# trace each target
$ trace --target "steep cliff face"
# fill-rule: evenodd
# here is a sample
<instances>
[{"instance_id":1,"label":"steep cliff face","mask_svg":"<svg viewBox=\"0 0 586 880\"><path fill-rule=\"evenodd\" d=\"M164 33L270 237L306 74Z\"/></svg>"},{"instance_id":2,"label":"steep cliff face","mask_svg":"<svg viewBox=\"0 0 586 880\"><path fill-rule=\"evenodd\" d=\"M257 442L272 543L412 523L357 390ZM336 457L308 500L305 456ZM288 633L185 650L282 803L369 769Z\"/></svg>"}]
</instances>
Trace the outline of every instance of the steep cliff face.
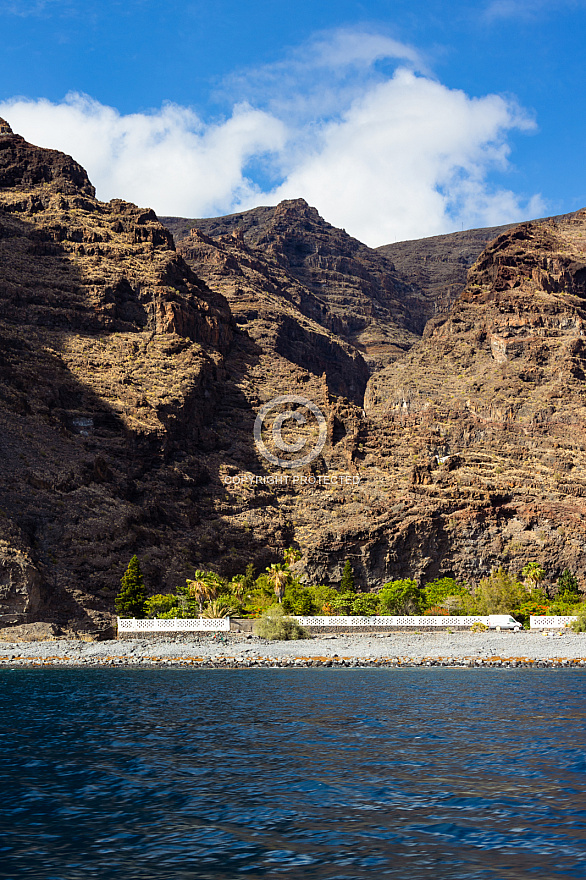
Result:
<instances>
[{"instance_id":1,"label":"steep cliff face","mask_svg":"<svg viewBox=\"0 0 586 880\"><path fill-rule=\"evenodd\" d=\"M398 242L378 247L376 251L392 261L400 277L404 279L434 304L437 313L445 313L462 292L466 285L468 271L476 261L481 252L496 238L517 224L507 225L469 230L430 237L424 239Z\"/></svg>"},{"instance_id":2,"label":"steep cliff face","mask_svg":"<svg viewBox=\"0 0 586 880\"><path fill-rule=\"evenodd\" d=\"M324 376L327 386L334 395L346 397L361 404L369 374L367 364L359 351L331 329L338 322L328 305L260 249L250 246L240 234L211 238L195 227L187 238L178 243L178 250L209 287L227 298L238 325L257 346L262 358L268 358L266 374L256 376L260 385L270 382L269 365L274 372L276 362L294 377L293 384L303 386L308 382Z\"/></svg>"},{"instance_id":3,"label":"steep cliff face","mask_svg":"<svg viewBox=\"0 0 586 880\"><path fill-rule=\"evenodd\" d=\"M521 225L503 234L485 250L469 273L468 286L449 314L429 322L424 338L404 359L371 379L365 400L370 450L363 463L386 462L436 521L431 533L443 541L443 566L475 579L492 565L507 561L519 567L530 558L541 558L551 570L559 572L566 565L584 576L586 469L586 404L584 327L586 291L586 212L581 211L568 218ZM437 551L429 554L431 568L437 564Z\"/></svg>"},{"instance_id":4,"label":"steep cliff face","mask_svg":"<svg viewBox=\"0 0 586 880\"><path fill-rule=\"evenodd\" d=\"M315 398L328 418L329 439L313 471L333 475L345 473L361 480L341 490L319 488L273 489L268 502L265 488L248 488L246 500L231 489L224 516L246 515L246 506L253 507L256 531L261 531L269 502L285 514L304 553L307 577L334 582L349 555L364 586L375 586L394 576L451 574L474 581L500 563L519 568L531 558L543 559L553 576L567 566L584 576L581 486L563 476L571 466L575 478L581 471L583 378L581 360L584 214L578 215L493 230L479 230L393 248L404 272L421 257L420 272L410 279L437 312L408 353L398 358L389 349L386 367L371 370L363 407L334 399L329 388ZM300 244L308 230L282 226L281 211L290 219L291 203L203 223L209 242L224 245L230 238L257 255L262 267L276 254L288 276L293 265L308 291L308 250ZM464 275L493 231L502 233L473 266L464 292ZM201 254L186 241L179 245L196 270L201 271ZM250 292L253 326L262 311L257 289ZM270 390L285 393L286 377L277 370ZM254 378L263 403L263 369ZM259 347L271 345L265 332L256 334ZM292 205L305 216L305 203ZM217 283L202 269L212 287ZM281 231L274 245L274 227Z\"/></svg>"},{"instance_id":5,"label":"steep cliff face","mask_svg":"<svg viewBox=\"0 0 586 880\"><path fill-rule=\"evenodd\" d=\"M302 571L312 580L336 583L349 557L363 587L379 586L391 577L450 574L475 581L497 563L519 568L530 559L541 559L553 577L567 566L586 578L585 322L586 280L586 213L506 229L473 264L462 293L462 272L486 231L455 243L430 242L426 274L403 276L415 258L403 242L396 264L327 224L302 199L204 223L188 235L189 221L172 221L182 238L177 247L154 213L118 200L98 202L84 170L69 157L28 144L0 123L0 625L44 618L87 628L107 625L115 589L132 553L139 554L151 592L172 589L201 566L232 576L252 560L258 571L277 559L280 548L296 543L303 549ZM287 475L258 453L252 429L261 406L286 393L307 398L321 409L326 423L325 446L312 461ZM285 436L292 449L298 436L294 430Z\"/></svg>"},{"instance_id":6,"label":"steep cliff face","mask_svg":"<svg viewBox=\"0 0 586 880\"><path fill-rule=\"evenodd\" d=\"M116 586L129 556L139 544L151 575L171 580L188 565L180 557L192 531L194 513L188 507L195 487L209 479L196 453L214 441L207 433L210 415L224 382L223 359L233 343L234 325L227 302L204 285L176 252L170 234L152 213L116 199L106 205L96 200L84 170L68 156L34 147L12 133L5 122L0 139L0 408L2 453L0 465L0 622L15 622L53 614L87 622L112 606L108 591Z\"/></svg>"},{"instance_id":7,"label":"steep cliff face","mask_svg":"<svg viewBox=\"0 0 586 880\"><path fill-rule=\"evenodd\" d=\"M367 363L371 372L391 362L410 348L422 333L426 322L437 311L434 299L421 289L414 287L397 273L393 264L382 252L375 251L328 223L302 199L284 201L273 208L260 208L227 217L188 221L175 218L163 218L173 232L181 252L196 262L198 256L184 239L193 226L210 238L226 246L235 237L259 263L279 275L276 290L288 285L306 292L297 304L300 311L358 351Z\"/></svg>"}]
</instances>

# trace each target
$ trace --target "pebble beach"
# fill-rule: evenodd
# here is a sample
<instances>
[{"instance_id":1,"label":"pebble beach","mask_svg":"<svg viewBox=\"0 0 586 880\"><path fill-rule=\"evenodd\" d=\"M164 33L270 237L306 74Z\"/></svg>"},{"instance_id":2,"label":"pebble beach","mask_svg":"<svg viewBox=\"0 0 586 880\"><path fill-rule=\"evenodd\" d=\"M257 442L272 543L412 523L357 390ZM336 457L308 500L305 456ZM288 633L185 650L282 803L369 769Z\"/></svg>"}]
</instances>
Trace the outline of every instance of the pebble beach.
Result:
<instances>
[{"instance_id":1,"label":"pebble beach","mask_svg":"<svg viewBox=\"0 0 586 880\"><path fill-rule=\"evenodd\" d=\"M250 635L228 634L222 638L208 635L170 639L164 637L93 641L58 639L50 641L6 642L0 643L0 666L63 667L159 666L221 668L312 667L321 666L355 667L376 666L517 667L521 666L586 667L586 633L496 632L441 632L423 634L400 632L382 635L332 635L292 641L267 641Z\"/></svg>"}]
</instances>

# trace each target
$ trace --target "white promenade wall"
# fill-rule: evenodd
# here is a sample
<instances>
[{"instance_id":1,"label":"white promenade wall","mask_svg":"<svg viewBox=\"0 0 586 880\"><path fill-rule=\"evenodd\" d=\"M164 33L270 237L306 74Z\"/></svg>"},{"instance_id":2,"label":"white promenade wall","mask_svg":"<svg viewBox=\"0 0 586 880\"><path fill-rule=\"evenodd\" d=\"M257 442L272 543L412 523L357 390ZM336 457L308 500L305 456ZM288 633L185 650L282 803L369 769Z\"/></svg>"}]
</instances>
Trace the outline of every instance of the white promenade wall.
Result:
<instances>
[{"instance_id":1,"label":"white promenade wall","mask_svg":"<svg viewBox=\"0 0 586 880\"><path fill-rule=\"evenodd\" d=\"M530 628L533 629L543 630L548 629L562 629L569 626L572 622L576 620L577 616L530 616Z\"/></svg>"},{"instance_id":2,"label":"white promenade wall","mask_svg":"<svg viewBox=\"0 0 586 880\"><path fill-rule=\"evenodd\" d=\"M302 626L311 627L342 627L346 628L359 627L415 627L419 628L448 627L470 627L475 623L480 623L489 626L489 618L481 616L391 616L382 615L380 616L334 616L308 617L296 616L295 618Z\"/></svg>"},{"instance_id":3,"label":"white promenade wall","mask_svg":"<svg viewBox=\"0 0 586 880\"><path fill-rule=\"evenodd\" d=\"M118 618L118 633L180 632L230 631L230 618L187 618L153 619Z\"/></svg>"}]
</instances>

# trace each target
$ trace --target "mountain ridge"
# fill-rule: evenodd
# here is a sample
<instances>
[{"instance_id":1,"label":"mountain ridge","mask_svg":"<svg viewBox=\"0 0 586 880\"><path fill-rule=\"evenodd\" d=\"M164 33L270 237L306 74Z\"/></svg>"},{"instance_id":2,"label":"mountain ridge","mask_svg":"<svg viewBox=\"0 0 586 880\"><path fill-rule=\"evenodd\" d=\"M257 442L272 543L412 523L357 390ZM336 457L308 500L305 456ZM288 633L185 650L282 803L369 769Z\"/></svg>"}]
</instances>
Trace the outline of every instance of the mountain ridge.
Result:
<instances>
[{"instance_id":1,"label":"mountain ridge","mask_svg":"<svg viewBox=\"0 0 586 880\"><path fill-rule=\"evenodd\" d=\"M202 567L230 577L252 562L258 572L279 558L284 546L300 547L302 576L314 582L338 583L345 560L351 558L358 584L367 590L395 577L453 576L475 582L499 563L519 568L538 557L553 577L569 567L584 581L586 470L586 357L584 353L586 212L507 228L477 256L462 291L449 301L482 231L448 243L447 260L427 260L426 278L403 278L397 266L418 263L417 248L394 247L394 262L326 223L302 199L248 213L249 231L240 229L231 218L176 241L152 211L118 200L99 202L83 169L69 157L28 144L0 121L0 489L0 624L7 625L35 619L55 620L77 631L107 629L112 618L114 592L131 555L139 554L150 592L171 590ZM296 471L298 483L281 484L282 471L262 458L254 444L253 427L260 408L279 394L309 398L323 413L327 437L321 454Z\"/></svg>"}]
</instances>

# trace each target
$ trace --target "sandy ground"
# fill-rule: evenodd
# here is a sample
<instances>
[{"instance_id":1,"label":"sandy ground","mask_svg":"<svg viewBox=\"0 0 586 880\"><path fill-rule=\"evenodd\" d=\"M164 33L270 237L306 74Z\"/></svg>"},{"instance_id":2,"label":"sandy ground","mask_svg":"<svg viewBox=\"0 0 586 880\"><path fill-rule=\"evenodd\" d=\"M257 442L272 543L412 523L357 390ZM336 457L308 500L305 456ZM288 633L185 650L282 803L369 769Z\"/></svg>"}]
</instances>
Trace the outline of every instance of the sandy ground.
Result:
<instances>
[{"instance_id":1,"label":"sandy ground","mask_svg":"<svg viewBox=\"0 0 586 880\"><path fill-rule=\"evenodd\" d=\"M543 662L568 665L567 661L586 667L586 633L567 632L551 634L527 632L450 633L444 631L424 634L394 633L387 635L339 635L284 642L267 641L248 636L230 635L221 640L208 635L174 641L163 638L92 642L59 639L55 641L0 643L0 665L149 665L165 663L177 664L252 665L303 665L312 664L355 665L384 664L418 665L429 662L444 665L494 665Z\"/></svg>"}]
</instances>

